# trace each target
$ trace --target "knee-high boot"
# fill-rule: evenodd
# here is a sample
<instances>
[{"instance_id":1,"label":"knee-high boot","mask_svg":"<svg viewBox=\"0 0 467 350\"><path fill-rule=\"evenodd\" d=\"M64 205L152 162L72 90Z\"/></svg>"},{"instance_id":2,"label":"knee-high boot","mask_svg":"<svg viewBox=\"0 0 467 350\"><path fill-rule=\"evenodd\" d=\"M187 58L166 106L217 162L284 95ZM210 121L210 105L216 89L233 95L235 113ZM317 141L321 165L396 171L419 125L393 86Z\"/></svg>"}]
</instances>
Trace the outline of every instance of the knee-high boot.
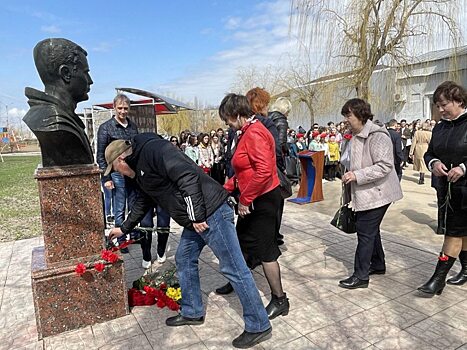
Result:
<instances>
[{"instance_id":1,"label":"knee-high boot","mask_svg":"<svg viewBox=\"0 0 467 350\"><path fill-rule=\"evenodd\" d=\"M459 256L459 260L461 264L461 271L455 276L447 280L448 285L449 284L456 285L462 285L467 282L467 251L465 250L464 250L460 252Z\"/></svg>"},{"instance_id":2,"label":"knee-high boot","mask_svg":"<svg viewBox=\"0 0 467 350\"><path fill-rule=\"evenodd\" d=\"M434 273L430 280L417 289L420 291L427 294L433 295L435 294L440 295L445 287L446 281L446 277L449 271L453 265L456 259L452 257L445 255L441 253L438 259L439 259Z\"/></svg>"}]
</instances>

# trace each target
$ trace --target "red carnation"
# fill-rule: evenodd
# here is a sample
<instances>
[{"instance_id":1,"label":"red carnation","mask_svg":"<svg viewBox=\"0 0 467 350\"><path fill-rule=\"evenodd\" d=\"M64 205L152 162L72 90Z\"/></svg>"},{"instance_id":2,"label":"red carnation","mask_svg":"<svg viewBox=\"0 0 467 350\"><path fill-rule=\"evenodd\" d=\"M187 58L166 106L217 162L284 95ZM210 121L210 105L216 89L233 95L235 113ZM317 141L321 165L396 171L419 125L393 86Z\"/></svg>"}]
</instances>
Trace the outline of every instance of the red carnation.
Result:
<instances>
[{"instance_id":1,"label":"red carnation","mask_svg":"<svg viewBox=\"0 0 467 350\"><path fill-rule=\"evenodd\" d=\"M95 270L99 272L101 272L105 269L105 265L102 263L96 263L94 266Z\"/></svg>"},{"instance_id":2,"label":"red carnation","mask_svg":"<svg viewBox=\"0 0 467 350\"><path fill-rule=\"evenodd\" d=\"M86 266L82 263L80 263L76 265L75 271L76 273L81 276L82 275L86 272Z\"/></svg>"},{"instance_id":3,"label":"red carnation","mask_svg":"<svg viewBox=\"0 0 467 350\"><path fill-rule=\"evenodd\" d=\"M157 302L156 301L155 297L151 294L146 294L144 297L144 305L153 305Z\"/></svg>"},{"instance_id":4,"label":"red carnation","mask_svg":"<svg viewBox=\"0 0 467 350\"><path fill-rule=\"evenodd\" d=\"M180 307L178 303L171 299L170 298L167 302L167 305L170 310L174 311L178 311Z\"/></svg>"},{"instance_id":5,"label":"red carnation","mask_svg":"<svg viewBox=\"0 0 467 350\"><path fill-rule=\"evenodd\" d=\"M119 256L118 255L114 253L110 253L108 257L108 260L106 260L112 264L116 263L119 259Z\"/></svg>"},{"instance_id":6,"label":"red carnation","mask_svg":"<svg viewBox=\"0 0 467 350\"><path fill-rule=\"evenodd\" d=\"M102 259L105 259L103 260L108 261L109 254L113 253L109 250L102 250L101 255Z\"/></svg>"},{"instance_id":7,"label":"red carnation","mask_svg":"<svg viewBox=\"0 0 467 350\"><path fill-rule=\"evenodd\" d=\"M348 133L344 134L343 136L346 140L350 140L352 138L352 134Z\"/></svg>"},{"instance_id":8,"label":"red carnation","mask_svg":"<svg viewBox=\"0 0 467 350\"><path fill-rule=\"evenodd\" d=\"M120 250L126 248L133 243L134 243L134 240L128 240L130 241L126 241L122 243L118 246L117 250Z\"/></svg>"},{"instance_id":9,"label":"red carnation","mask_svg":"<svg viewBox=\"0 0 467 350\"><path fill-rule=\"evenodd\" d=\"M163 290L167 289L167 284L164 282L162 282L159 287L162 291Z\"/></svg>"},{"instance_id":10,"label":"red carnation","mask_svg":"<svg viewBox=\"0 0 467 350\"><path fill-rule=\"evenodd\" d=\"M166 305L165 301L161 298L159 300L158 298L156 305L160 308L162 308L166 306Z\"/></svg>"}]
</instances>

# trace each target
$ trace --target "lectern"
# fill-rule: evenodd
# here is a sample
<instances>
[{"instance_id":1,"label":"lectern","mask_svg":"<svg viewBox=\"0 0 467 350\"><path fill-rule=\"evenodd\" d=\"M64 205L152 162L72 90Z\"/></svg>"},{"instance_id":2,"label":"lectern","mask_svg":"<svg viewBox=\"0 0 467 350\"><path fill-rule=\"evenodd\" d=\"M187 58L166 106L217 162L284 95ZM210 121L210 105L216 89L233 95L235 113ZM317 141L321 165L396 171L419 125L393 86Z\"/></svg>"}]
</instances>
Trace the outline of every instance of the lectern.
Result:
<instances>
[{"instance_id":1,"label":"lectern","mask_svg":"<svg viewBox=\"0 0 467 350\"><path fill-rule=\"evenodd\" d=\"M299 158L301 166L301 174L299 191L296 198L288 199L288 201L298 204L304 204L321 201L323 200L322 184L322 180L324 164L324 151L319 151L315 152L306 150L299 153Z\"/></svg>"}]
</instances>

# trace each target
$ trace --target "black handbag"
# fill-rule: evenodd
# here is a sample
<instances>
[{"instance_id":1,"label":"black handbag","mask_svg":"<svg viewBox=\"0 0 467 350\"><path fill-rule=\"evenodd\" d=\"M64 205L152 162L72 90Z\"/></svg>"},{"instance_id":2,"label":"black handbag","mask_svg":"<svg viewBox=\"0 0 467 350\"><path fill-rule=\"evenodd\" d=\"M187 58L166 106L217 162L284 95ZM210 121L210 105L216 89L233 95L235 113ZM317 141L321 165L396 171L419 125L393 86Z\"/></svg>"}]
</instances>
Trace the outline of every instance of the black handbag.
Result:
<instances>
[{"instance_id":1,"label":"black handbag","mask_svg":"<svg viewBox=\"0 0 467 350\"><path fill-rule=\"evenodd\" d=\"M277 170L278 175L280 182L280 189L282 198L285 199L291 197L293 193L291 182L290 182L285 173L284 173L278 169Z\"/></svg>"},{"instance_id":2,"label":"black handbag","mask_svg":"<svg viewBox=\"0 0 467 350\"><path fill-rule=\"evenodd\" d=\"M331 221L331 225L346 233L356 233L357 229L356 228L356 213L350 208L348 203L342 205L344 194L344 186L341 197L341 206L334 216L334 217Z\"/></svg>"}]
</instances>

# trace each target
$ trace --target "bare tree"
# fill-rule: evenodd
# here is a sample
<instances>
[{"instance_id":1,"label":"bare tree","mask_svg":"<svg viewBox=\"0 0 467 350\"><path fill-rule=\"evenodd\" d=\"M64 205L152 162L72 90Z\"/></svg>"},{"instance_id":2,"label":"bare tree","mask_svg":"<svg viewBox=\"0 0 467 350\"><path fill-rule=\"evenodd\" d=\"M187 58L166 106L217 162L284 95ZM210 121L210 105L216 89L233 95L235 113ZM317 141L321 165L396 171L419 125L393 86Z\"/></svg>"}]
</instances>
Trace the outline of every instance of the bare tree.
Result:
<instances>
[{"instance_id":1,"label":"bare tree","mask_svg":"<svg viewBox=\"0 0 467 350\"><path fill-rule=\"evenodd\" d=\"M266 90L272 95L274 95L282 91L284 87L282 83L283 68L278 66L269 65L262 67L255 66L241 67L237 70L236 79L230 89L236 93L243 94L255 87L260 87Z\"/></svg>"},{"instance_id":2,"label":"bare tree","mask_svg":"<svg viewBox=\"0 0 467 350\"><path fill-rule=\"evenodd\" d=\"M450 0L292 0L291 17L291 28L297 28L302 38L310 42L311 47L315 44L328 47L328 57L337 58L338 66L343 65L348 68L342 70L352 70L352 82L358 96L365 99L369 98L368 82L377 64L403 64L407 62L408 58L421 51L422 45L426 52L441 41L446 44L451 40L456 46L459 36L458 21L455 16L459 15L458 5L459 1Z\"/></svg>"}]
</instances>

